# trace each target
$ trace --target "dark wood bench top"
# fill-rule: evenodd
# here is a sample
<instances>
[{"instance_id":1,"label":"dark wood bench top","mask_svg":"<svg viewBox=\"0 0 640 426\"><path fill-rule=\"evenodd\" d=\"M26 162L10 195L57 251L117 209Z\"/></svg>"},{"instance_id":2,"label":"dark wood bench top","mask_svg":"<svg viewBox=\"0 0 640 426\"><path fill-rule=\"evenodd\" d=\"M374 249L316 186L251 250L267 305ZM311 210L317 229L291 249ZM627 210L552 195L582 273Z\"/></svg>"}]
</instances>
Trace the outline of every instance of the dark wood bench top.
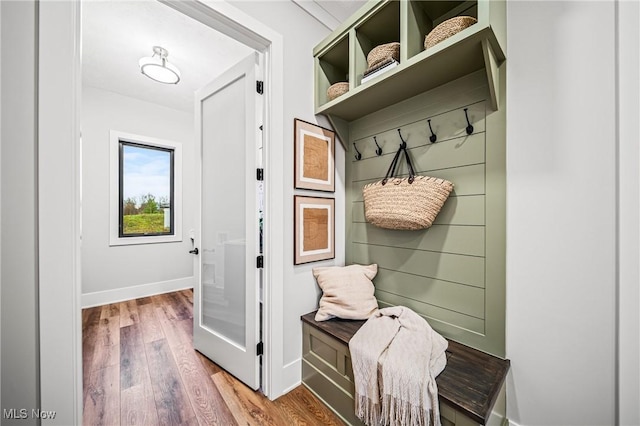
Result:
<instances>
[{"instance_id":1,"label":"dark wood bench top","mask_svg":"<svg viewBox=\"0 0 640 426\"><path fill-rule=\"evenodd\" d=\"M444 370L436 379L438 390L439 398L453 408L479 423L486 424L490 414L510 367L510 361L493 356L454 341L448 340L449 344L446 354L447 358L447 364ZM366 321L346 320L335 318L327 321L319 322L315 321L315 311L301 317L302 321L319 330L333 337L347 345L352 337Z\"/></svg>"}]
</instances>

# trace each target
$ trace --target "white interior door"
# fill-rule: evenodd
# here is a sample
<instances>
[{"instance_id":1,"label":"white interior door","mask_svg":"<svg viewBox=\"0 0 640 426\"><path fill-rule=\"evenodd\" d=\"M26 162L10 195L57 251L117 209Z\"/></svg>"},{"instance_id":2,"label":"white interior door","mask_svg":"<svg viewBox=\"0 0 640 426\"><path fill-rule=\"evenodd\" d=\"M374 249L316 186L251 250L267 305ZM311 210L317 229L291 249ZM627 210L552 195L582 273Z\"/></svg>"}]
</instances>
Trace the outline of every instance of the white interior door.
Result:
<instances>
[{"instance_id":1,"label":"white interior door","mask_svg":"<svg viewBox=\"0 0 640 426\"><path fill-rule=\"evenodd\" d=\"M194 292L194 347L251 388L258 389L260 382L260 363L257 348L260 339L259 274L256 264L259 248L259 220L256 170L260 163L258 110L257 106L256 75L258 55L254 54L242 61L196 93L196 122L200 176L200 226L195 245L200 248Z\"/></svg>"}]
</instances>

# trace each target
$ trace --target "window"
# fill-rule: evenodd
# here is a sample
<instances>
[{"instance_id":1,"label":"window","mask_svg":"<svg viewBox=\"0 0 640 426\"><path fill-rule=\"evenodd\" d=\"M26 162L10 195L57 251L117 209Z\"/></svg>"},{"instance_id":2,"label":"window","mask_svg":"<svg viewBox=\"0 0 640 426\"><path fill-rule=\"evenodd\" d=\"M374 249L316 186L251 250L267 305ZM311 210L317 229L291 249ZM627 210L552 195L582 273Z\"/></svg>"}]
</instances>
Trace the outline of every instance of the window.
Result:
<instances>
[{"instance_id":1,"label":"window","mask_svg":"<svg viewBox=\"0 0 640 426\"><path fill-rule=\"evenodd\" d=\"M146 145L130 142L120 139L119 144L119 237L167 235L173 235L175 229L173 215L171 214L174 196L174 149Z\"/></svg>"},{"instance_id":2,"label":"window","mask_svg":"<svg viewBox=\"0 0 640 426\"><path fill-rule=\"evenodd\" d=\"M121 245L181 241L181 144L169 141L111 131L111 245Z\"/></svg>"}]
</instances>

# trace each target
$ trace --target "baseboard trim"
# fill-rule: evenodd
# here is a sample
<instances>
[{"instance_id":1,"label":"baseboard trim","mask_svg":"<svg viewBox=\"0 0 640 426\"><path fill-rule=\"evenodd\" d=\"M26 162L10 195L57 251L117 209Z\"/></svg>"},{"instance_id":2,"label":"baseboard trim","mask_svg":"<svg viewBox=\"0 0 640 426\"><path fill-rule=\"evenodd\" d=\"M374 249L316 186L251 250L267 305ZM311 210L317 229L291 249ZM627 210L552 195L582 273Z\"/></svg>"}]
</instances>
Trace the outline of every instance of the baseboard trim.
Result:
<instances>
[{"instance_id":1,"label":"baseboard trim","mask_svg":"<svg viewBox=\"0 0 640 426\"><path fill-rule=\"evenodd\" d=\"M291 391L297 387L301 384L301 369L302 367L301 362L301 358L283 366L282 371L283 377L282 375L283 390L282 395L283 395Z\"/></svg>"},{"instance_id":2,"label":"baseboard trim","mask_svg":"<svg viewBox=\"0 0 640 426\"><path fill-rule=\"evenodd\" d=\"M81 302L82 308L86 308L124 301L144 297L175 291L186 289L193 288L194 276L177 279L116 289L97 292L82 294Z\"/></svg>"}]
</instances>

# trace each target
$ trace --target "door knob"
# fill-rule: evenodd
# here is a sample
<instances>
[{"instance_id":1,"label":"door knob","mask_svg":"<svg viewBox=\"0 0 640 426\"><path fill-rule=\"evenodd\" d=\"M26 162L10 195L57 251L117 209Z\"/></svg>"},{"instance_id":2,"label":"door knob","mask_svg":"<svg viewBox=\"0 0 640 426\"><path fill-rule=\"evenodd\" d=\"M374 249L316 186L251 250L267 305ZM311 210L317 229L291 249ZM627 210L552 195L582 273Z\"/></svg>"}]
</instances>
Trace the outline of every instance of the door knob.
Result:
<instances>
[{"instance_id":1,"label":"door knob","mask_svg":"<svg viewBox=\"0 0 640 426\"><path fill-rule=\"evenodd\" d=\"M199 253L199 251L197 247L189 251L190 254L198 255Z\"/></svg>"}]
</instances>

